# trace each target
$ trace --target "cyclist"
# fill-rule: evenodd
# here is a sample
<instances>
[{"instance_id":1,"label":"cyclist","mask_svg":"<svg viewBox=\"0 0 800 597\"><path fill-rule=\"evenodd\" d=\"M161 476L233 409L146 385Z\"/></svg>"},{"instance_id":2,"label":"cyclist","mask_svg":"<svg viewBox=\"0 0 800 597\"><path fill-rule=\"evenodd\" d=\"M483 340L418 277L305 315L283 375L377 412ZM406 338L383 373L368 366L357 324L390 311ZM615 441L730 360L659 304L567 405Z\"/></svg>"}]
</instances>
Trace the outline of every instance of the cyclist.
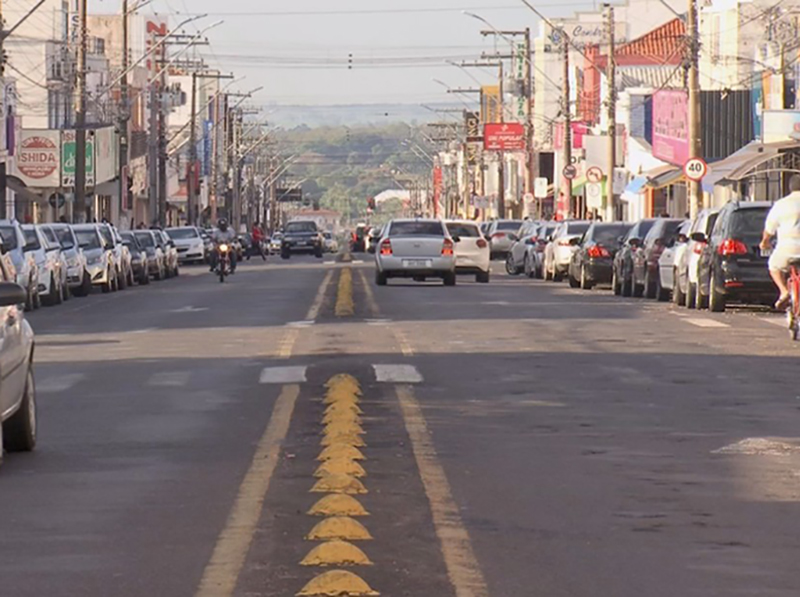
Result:
<instances>
[{"instance_id":1,"label":"cyclist","mask_svg":"<svg viewBox=\"0 0 800 597\"><path fill-rule=\"evenodd\" d=\"M772 249L772 239L777 235L777 242L769 259L769 272L780 292L780 296L775 305L776 310L784 310L790 302L790 294L787 283L787 272L790 267L790 262L795 259L800 259L800 175L794 174L789 181L789 194L775 203L772 207L766 219L764 232L760 245L761 249L765 251Z\"/></svg>"}]
</instances>

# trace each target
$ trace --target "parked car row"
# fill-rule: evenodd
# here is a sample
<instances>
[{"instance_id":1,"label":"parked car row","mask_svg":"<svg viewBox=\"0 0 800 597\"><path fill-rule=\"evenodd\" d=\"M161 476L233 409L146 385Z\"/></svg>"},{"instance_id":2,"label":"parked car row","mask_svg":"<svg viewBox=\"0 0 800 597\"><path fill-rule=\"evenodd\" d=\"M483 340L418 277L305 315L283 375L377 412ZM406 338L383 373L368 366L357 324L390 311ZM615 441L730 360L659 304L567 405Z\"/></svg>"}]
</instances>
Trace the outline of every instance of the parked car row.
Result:
<instances>
[{"instance_id":1,"label":"parked car row","mask_svg":"<svg viewBox=\"0 0 800 597\"><path fill-rule=\"evenodd\" d=\"M759 244L771 203L733 201L718 210L704 209L693 220L665 217L639 220L635 222L566 221L561 223L541 222L525 222L513 236L516 240L509 250L505 268L510 275L524 274L553 281L568 280L571 287L589 290L598 285L610 285L614 295L642 297L664 301L672 300L678 306L722 312L730 303L773 304L777 294L768 272L768 256L762 255Z\"/></svg>"}]
</instances>

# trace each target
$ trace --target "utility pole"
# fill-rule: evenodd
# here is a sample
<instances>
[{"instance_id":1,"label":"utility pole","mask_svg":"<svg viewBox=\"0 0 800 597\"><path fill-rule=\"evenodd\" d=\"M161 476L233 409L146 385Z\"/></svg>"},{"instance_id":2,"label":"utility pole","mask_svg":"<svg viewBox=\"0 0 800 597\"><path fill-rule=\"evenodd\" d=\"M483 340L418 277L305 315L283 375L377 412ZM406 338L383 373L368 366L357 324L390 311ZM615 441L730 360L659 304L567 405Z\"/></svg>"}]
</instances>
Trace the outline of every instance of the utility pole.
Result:
<instances>
[{"instance_id":1,"label":"utility pole","mask_svg":"<svg viewBox=\"0 0 800 597\"><path fill-rule=\"evenodd\" d=\"M690 39L689 52L688 87L689 159L702 157L702 150L700 136L700 100L699 77L699 50L698 27L697 0L689 0L687 20L687 27ZM700 181L687 181L690 215L693 219L700 210Z\"/></svg>"},{"instance_id":2,"label":"utility pole","mask_svg":"<svg viewBox=\"0 0 800 597\"><path fill-rule=\"evenodd\" d=\"M130 114L128 76L129 62L129 0L122 0L122 78L120 84L120 98L121 104L118 124L119 144L119 192L120 202L119 209L121 214L126 208L128 195L127 182L128 177L129 123Z\"/></svg>"},{"instance_id":3,"label":"utility pole","mask_svg":"<svg viewBox=\"0 0 800 597\"><path fill-rule=\"evenodd\" d=\"M506 216L505 183L505 172L504 153L501 149L498 153L499 162L498 169L498 217L503 220ZM500 122L504 123L504 70L502 60L498 60L499 76L499 114Z\"/></svg>"},{"instance_id":4,"label":"utility pole","mask_svg":"<svg viewBox=\"0 0 800 597\"><path fill-rule=\"evenodd\" d=\"M606 174L606 221L616 221L616 211L613 182L616 163L616 106L617 100L615 82L615 22L613 6L606 4L608 20L608 34L609 44L606 74L608 89L608 110L607 114L608 126L608 158L609 170Z\"/></svg>"},{"instance_id":5,"label":"utility pole","mask_svg":"<svg viewBox=\"0 0 800 597\"><path fill-rule=\"evenodd\" d=\"M168 225L167 218L167 202L168 186L167 163L168 159L167 152L167 141L166 137L167 129L167 103L168 99L167 86L167 77L166 70L162 69L163 71L160 76L158 85L159 89L158 100L159 104L158 115L158 142L157 146L158 170L158 219L160 227L164 228Z\"/></svg>"},{"instance_id":6,"label":"utility pole","mask_svg":"<svg viewBox=\"0 0 800 597\"><path fill-rule=\"evenodd\" d=\"M532 51L531 36L530 28L526 28L524 39L525 67L525 85L524 94L526 103L525 107L526 115L526 146L528 162L527 164L528 174L528 182L526 190L528 194L533 195L535 180L538 176L538 161L535 149L533 115L533 109L531 104L533 95L533 86L531 56ZM522 205L519 214L521 218L524 214L524 205ZM541 217L541 206L538 211L540 219Z\"/></svg>"},{"instance_id":7,"label":"utility pole","mask_svg":"<svg viewBox=\"0 0 800 597\"><path fill-rule=\"evenodd\" d=\"M73 211L73 222L80 223L85 222L87 217L86 184L86 117L87 89L86 85L87 73L87 0L77 0L79 15L79 36L77 52L77 94L76 117L75 194L75 203Z\"/></svg>"},{"instance_id":8,"label":"utility pole","mask_svg":"<svg viewBox=\"0 0 800 597\"><path fill-rule=\"evenodd\" d=\"M159 119L158 110L160 110L159 92L156 81L151 81L149 92L150 97L149 106L150 110L149 114L148 157L149 190L148 215L149 224L154 224L159 218L157 199L159 190L159 174L158 170L159 152Z\"/></svg>"},{"instance_id":9,"label":"utility pole","mask_svg":"<svg viewBox=\"0 0 800 597\"><path fill-rule=\"evenodd\" d=\"M7 219L7 156L4 156L0 164L0 219ZM5 23L3 15L3 0L0 0L0 83L5 84L5 67L6 59L4 43L6 35L5 27Z\"/></svg>"},{"instance_id":10,"label":"utility pole","mask_svg":"<svg viewBox=\"0 0 800 597\"><path fill-rule=\"evenodd\" d=\"M563 44L563 91L562 108L564 115L564 134L563 138L564 148L564 162L563 169L572 164L572 136L571 123L570 90L569 71L570 71L569 48L569 40L565 31L562 28L561 33ZM564 191L566 204L567 216L565 219L568 219L572 213L572 179L564 176Z\"/></svg>"}]
</instances>

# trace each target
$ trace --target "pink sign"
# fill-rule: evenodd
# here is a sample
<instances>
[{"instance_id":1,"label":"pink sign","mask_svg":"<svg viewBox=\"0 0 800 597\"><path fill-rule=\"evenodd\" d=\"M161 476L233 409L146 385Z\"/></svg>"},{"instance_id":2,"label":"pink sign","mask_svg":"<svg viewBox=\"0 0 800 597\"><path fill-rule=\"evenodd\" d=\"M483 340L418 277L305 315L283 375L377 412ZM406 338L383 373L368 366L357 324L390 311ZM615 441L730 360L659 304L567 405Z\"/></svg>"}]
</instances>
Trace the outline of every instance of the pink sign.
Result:
<instances>
[{"instance_id":1,"label":"pink sign","mask_svg":"<svg viewBox=\"0 0 800 597\"><path fill-rule=\"evenodd\" d=\"M583 122L572 122L572 149L584 149L583 137L588 134L589 128L587 124ZM560 150L564 147L564 122L554 124L554 145L555 149Z\"/></svg>"},{"instance_id":2,"label":"pink sign","mask_svg":"<svg viewBox=\"0 0 800 597\"><path fill-rule=\"evenodd\" d=\"M689 159L688 126L688 98L686 92L682 90L662 90L656 92L653 97L653 156L666 162L681 166Z\"/></svg>"}]
</instances>

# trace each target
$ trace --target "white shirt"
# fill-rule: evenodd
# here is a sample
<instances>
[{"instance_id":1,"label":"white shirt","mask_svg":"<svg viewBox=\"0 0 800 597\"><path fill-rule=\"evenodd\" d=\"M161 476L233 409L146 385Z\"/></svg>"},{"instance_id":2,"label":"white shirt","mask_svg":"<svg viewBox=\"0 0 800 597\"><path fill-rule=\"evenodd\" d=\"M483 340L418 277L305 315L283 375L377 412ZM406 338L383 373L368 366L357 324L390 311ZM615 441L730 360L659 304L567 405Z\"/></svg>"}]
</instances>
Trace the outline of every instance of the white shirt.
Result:
<instances>
[{"instance_id":1,"label":"white shirt","mask_svg":"<svg viewBox=\"0 0 800 597\"><path fill-rule=\"evenodd\" d=\"M795 191L775 203L767 216L765 224L765 231L771 235L777 235L776 251L800 255L800 191Z\"/></svg>"}]
</instances>

